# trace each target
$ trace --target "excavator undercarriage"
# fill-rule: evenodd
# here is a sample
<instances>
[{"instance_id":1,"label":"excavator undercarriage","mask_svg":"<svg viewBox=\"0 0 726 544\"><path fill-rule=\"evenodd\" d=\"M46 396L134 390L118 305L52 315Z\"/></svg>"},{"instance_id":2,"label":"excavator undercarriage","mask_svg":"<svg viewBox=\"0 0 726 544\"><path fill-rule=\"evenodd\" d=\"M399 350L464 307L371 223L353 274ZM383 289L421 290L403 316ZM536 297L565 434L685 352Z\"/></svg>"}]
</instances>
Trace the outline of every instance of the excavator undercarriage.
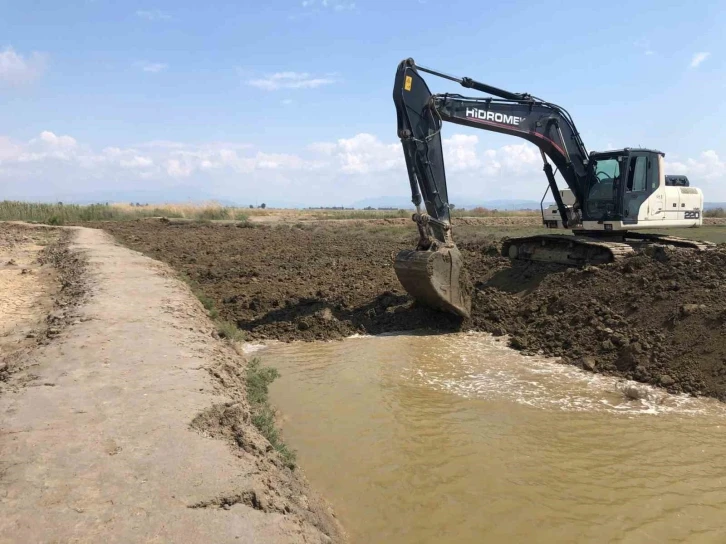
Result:
<instances>
[{"instance_id":1,"label":"excavator undercarriage","mask_svg":"<svg viewBox=\"0 0 726 544\"><path fill-rule=\"evenodd\" d=\"M569 113L562 108L526 93L513 93L467 78L458 78L416 65L411 58L399 63L393 95L415 211L413 218L421 235L416 249L400 251L393 267L403 286L418 302L468 318L471 308L471 285L460 253L453 240L451 218L440 132L444 121L523 138L538 147L543 161L543 169L556 204L558 220L543 219L545 225L555 223L573 231L571 235L547 234L503 240L502 254L512 259L557 263L576 266L607 264L648 248L676 247L703 250L713 248L713 244L657 234L643 234L641 230L701 226L703 211L703 195L699 189L683 184L679 186L665 183L663 152L646 149L625 149L589 154ZM421 76L423 71L494 96L490 97L466 97L456 94L432 94ZM569 189L560 192L555 176L558 171ZM565 204L562 196L566 192L573 197L574 204Z\"/></svg>"},{"instance_id":2,"label":"excavator undercarriage","mask_svg":"<svg viewBox=\"0 0 726 544\"><path fill-rule=\"evenodd\" d=\"M617 237L600 238L591 236L579 235L575 231L575 235L544 234L527 237L512 238L502 241L502 255L513 259L555 263L575 266L598 265L611 263L651 247L666 247L705 250L716 248L716 244L671 236L627 232Z\"/></svg>"}]
</instances>

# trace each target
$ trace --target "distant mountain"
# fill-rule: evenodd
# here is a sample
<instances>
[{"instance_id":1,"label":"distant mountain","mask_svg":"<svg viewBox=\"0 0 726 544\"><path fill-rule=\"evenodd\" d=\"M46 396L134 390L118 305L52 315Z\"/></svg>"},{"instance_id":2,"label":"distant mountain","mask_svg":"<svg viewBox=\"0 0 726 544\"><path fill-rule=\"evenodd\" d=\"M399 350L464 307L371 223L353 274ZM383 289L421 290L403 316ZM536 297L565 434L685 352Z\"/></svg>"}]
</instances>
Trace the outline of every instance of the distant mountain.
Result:
<instances>
[{"instance_id":1,"label":"distant mountain","mask_svg":"<svg viewBox=\"0 0 726 544\"><path fill-rule=\"evenodd\" d=\"M704 209L707 210L715 209L719 208L726 209L726 202L705 202L704 205Z\"/></svg>"}]
</instances>

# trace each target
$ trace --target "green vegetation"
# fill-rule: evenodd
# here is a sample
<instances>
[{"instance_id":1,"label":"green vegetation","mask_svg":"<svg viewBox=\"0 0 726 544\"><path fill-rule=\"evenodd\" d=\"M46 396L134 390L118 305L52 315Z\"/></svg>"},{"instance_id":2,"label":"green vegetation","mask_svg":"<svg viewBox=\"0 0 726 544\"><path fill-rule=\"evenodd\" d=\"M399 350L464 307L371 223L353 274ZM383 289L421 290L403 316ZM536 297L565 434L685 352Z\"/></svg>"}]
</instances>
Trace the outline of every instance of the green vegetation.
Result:
<instances>
[{"instance_id":1,"label":"green vegetation","mask_svg":"<svg viewBox=\"0 0 726 544\"><path fill-rule=\"evenodd\" d=\"M179 275L183 281L189 286L192 292L205 308L211 318L216 320L218 317L218 312L212 299L203 292L198 282L186 274L183 273Z\"/></svg>"},{"instance_id":2,"label":"green vegetation","mask_svg":"<svg viewBox=\"0 0 726 544\"><path fill-rule=\"evenodd\" d=\"M246 341L246 335L244 331L239 329L235 323L227 320L217 319L216 324L219 336L233 343L242 342Z\"/></svg>"},{"instance_id":3,"label":"green vegetation","mask_svg":"<svg viewBox=\"0 0 726 544\"><path fill-rule=\"evenodd\" d=\"M641 232L666 235L713 242L719 244L726 243L726 225L704 225L697 228L682 228L655 230L656 231L646 230Z\"/></svg>"},{"instance_id":4,"label":"green vegetation","mask_svg":"<svg viewBox=\"0 0 726 544\"><path fill-rule=\"evenodd\" d=\"M163 205L159 206L103 203L86 205L56 203L52 204L9 201L0 201L0 221L22 221L43 223L51 225L60 225L93 221L109 221L128 220L157 217L204 220L228 220L245 221L248 215L239 208L218 205L213 203L202 205Z\"/></svg>"},{"instance_id":5,"label":"green vegetation","mask_svg":"<svg viewBox=\"0 0 726 544\"><path fill-rule=\"evenodd\" d=\"M716 208L704 211L704 217L713 218L726 218L726 211L724 208L718 207L720 208Z\"/></svg>"},{"instance_id":6,"label":"green vegetation","mask_svg":"<svg viewBox=\"0 0 726 544\"><path fill-rule=\"evenodd\" d=\"M279 454L284 464L291 469L295 468L296 454L285 445L275 424L275 412L269 403L269 385L280 375L276 369L269 367L262 367L259 359L253 358L248 364L246 372L246 389L252 415L251 420L253 424L270 443ZM234 344L245 340L245 333L237 327L235 323L220 319L213 300L204 294L201 290L199 284L186 275L181 275L182 279L188 284L194 295L198 298L214 321L220 337Z\"/></svg>"},{"instance_id":7,"label":"green vegetation","mask_svg":"<svg viewBox=\"0 0 726 544\"><path fill-rule=\"evenodd\" d=\"M280 455L285 465L291 469L295 468L296 453L289 449L283 442L275 425L275 413L269 402L269 385L279 376L279 372L274 368L261 366L259 358L253 358L248 364L246 375L246 384L247 396L252 415L252 422L259 431L270 443Z\"/></svg>"}]
</instances>

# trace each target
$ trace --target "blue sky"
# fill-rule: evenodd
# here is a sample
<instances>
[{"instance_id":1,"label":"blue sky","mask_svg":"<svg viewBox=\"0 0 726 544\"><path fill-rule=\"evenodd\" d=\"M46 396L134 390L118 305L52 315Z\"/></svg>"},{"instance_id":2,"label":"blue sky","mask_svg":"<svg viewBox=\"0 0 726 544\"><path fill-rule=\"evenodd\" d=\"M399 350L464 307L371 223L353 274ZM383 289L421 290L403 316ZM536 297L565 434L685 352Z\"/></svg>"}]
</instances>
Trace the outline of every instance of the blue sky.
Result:
<instances>
[{"instance_id":1,"label":"blue sky","mask_svg":"<svg viewBox=\"0 0 726 544\"><path fill-rule=\"evenodd\" d=\"M641 145L665 150L670 172L685 172L705 191L707 200L726 200L726 130L722 127L726 98L726 11L717 2L612 2L606 3L513 1L497 5L473 1L306 0L257 2L126 1L96 0L0 0L0 187L6 197L50 199L147 191L173 201L208 196L232 201L335 205L379 195L407 196L408 185L397 138L391 92L396 63L409 55L422 64L519 92L530 92L568 108L590 149ZM451 200L538 198L546 185L536 149L518 139L449 125L444 131ZM460 91L455 84L430 78L433 91Z\"/></svg>"}]
</instances>

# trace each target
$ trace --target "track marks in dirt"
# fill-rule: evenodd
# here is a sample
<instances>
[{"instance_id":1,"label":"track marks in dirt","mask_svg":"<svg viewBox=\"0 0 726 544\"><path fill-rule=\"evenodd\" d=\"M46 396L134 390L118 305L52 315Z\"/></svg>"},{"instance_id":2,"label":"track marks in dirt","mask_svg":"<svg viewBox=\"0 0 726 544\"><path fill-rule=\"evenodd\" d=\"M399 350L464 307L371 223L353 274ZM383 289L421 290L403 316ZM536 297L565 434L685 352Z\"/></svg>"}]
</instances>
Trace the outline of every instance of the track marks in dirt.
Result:
<instances>
[{"instance_id":1,"label":"track marks in dirt","mask_svg":"<svg viewBox=\"0 0 726 544\"><path fill-rule=\"evenodd\" d=\"M76 308L81 303L86 291L84 277L86 264L82 256L70 251L68 242L73 232L56 229L2 223L0 227L0 260L8 263L0 273L0 309L0 381L3 387L17 387L28 385L36 378L32 373L22 372L26 367L29 355L36 346L46 344L61 334L65 327L77 318Z\"/></svg>"}]
</instances>

